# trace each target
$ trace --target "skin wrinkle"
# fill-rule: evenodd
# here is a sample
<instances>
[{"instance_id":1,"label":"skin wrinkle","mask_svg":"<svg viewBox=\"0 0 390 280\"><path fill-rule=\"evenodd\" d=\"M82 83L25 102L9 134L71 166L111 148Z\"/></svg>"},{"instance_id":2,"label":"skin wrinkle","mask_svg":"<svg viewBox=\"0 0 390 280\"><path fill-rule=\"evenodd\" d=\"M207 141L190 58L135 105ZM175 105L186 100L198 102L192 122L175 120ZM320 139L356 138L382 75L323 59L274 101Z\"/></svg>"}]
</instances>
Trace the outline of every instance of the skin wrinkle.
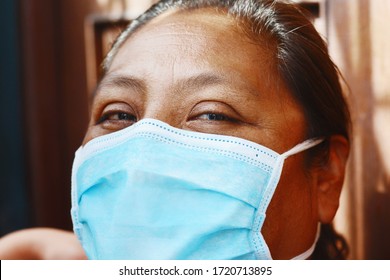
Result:
<instances>
[{"instance_id":1,"label":"skin wrinkle","mask_svg":"<svg viewBox=\"0 0 390 280\"><path fill-rule=\"evenodd\" d=\"M233 79L236 77L227 77L214 73L201 73L198 75L184 79L172 80L177 84L178 92L185 91L197 90L201 90L208 87L215 86L223 86L229 84L239 83L238 79ZM128 76L116 75L110 74L105 77L99 85L96 92L96 96L99 94L104 94L104 90L107 88L117 88L132 89L136 91L139 91L144 94L147 92L147 86L143 80L133 76ZM260 93L255 89L246 84L242 84L246 91L256 97L258 97Z\"/></svg>"}]
</instances>

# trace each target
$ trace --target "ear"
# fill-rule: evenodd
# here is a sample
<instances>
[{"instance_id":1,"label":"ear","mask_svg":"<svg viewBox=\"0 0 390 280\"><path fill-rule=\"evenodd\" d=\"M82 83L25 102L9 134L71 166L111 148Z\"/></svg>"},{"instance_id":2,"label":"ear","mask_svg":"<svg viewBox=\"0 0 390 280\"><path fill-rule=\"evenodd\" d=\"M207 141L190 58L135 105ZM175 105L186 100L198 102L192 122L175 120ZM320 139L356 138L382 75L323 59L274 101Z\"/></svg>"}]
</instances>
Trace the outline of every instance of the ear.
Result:
<instances>
[{"instance_id":1,"label":"ear","mask_svg":"<svg viewBox=\"0 0 390 280\"><path fill-rule=\"evenodd\" d=\"M327 163L318 169L317 178L318 213L318 216L321 223L329 223L333 220L339 205L339 200L344 180L345 170L350 148L349 143L345 137L338 135L330 137L329 154L329 158Z\"/></svg>"}]
</instances>

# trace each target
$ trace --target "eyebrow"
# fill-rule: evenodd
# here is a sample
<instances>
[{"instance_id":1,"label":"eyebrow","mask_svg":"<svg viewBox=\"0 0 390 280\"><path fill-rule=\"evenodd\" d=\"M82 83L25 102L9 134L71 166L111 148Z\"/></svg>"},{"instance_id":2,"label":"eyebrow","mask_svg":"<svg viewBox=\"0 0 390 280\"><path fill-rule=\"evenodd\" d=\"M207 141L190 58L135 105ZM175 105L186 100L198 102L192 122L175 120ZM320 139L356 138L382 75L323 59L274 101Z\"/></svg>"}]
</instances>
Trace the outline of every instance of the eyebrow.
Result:
<instances>
[{"instance_id":1,"label":"eyebrow","mask_svg":"<svg viewBox=\"0 0 390 280\"><path fill-rule=\"evenodd\" d=\"M230 85L230 78L225 76L212 73L202 73L192 77L180 79L175 86L176 90L182 89L185 91L197 90L211 86L226 85ZM127 76L121 75L112 75L104 78L99 84L94 92L93 97L99 94L100 90L107 87L110 88L121 88L134 90L143 94L147 92L147 85L143 80L131 75ZM250 93L254 95L258 95L257 91L251 88L247 88Z\"/></svg>"},{"instance_id":2,"label":"eyebrow","mask_svg":"<svg viewBox=\"0 0 390 280\"><path fill-rule=\"evenodd\" d=\"M147 89L146 85L142 80L132 76L112 75L114 76L109 76L102 79L102 80L98 85L93 95L94 97L99 94L100 90L103 88L118 88L131 89L139 92L146 93Z\"/></svg>"},{"instance_id":3,"label":"eyebrow","mask_svg":"<svg viewBox=\"0 0 390 280\"><path fill-rule=\"evenodd\" d=\"M196 76L191 77L179 80L178 84L180 88L193 89L195 90L215 85L221 85L226 84L226 78L212 73L203 73Z\"/></svg>"},{"instance_id":4,"label":"eyebrow","mask_svg":"<svg viewBox=\"0 0 390 280\"><path fill-rule=\"evenodd\" d=\"M198 75L180 80L178 84L180 89L182 88L190 91L193 90L195 91L204 88L212 86L227 86L233 88L232 86L235 80L237 84L240 84L240 88L243 89L250 94L256 97L260 96L258 90L252 87L246 83L240 80L238 77L232 76L220 75L212 72L210 73L202 73Z\"/></svg>"}]
</instances>

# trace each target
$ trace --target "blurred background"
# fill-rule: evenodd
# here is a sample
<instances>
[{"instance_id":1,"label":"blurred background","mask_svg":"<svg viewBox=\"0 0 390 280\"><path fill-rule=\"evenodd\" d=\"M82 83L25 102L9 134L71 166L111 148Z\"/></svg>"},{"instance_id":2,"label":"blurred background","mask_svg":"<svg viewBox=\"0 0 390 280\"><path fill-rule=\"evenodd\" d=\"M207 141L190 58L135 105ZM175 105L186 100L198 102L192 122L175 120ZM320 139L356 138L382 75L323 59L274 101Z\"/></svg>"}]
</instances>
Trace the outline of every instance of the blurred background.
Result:
<instances>
[{"instance_id":1,"label":"blurred background","mask_svg":"<svg viewBox=\"0 0 390 280\"><path fill-rule=\"evenodd\" d=\"M70 209L70 176L74 152L80 145L87 125L89 110L89 97L99 76L99 65L115 37L126 24L156 1L145 0L0 0L0 232L0 236L19 229L38 226L53 227L71 230ZM308 10L317 28L327 41L331 55L343 74L346 82L346 92L353 116L353 145L339 211L336 218L336 227L348 240L351 250L350 259L390 259L390 51L390 0L311 0L298 2Z\"/></svg>"}]
</instances>

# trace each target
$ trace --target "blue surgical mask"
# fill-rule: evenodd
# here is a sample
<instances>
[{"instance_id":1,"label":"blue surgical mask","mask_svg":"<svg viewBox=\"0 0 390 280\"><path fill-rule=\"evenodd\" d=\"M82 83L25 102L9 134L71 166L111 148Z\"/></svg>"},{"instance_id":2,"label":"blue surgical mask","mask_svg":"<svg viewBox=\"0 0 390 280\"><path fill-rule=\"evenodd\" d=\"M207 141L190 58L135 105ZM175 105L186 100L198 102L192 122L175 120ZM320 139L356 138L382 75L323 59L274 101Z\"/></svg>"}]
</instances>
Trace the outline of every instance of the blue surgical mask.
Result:
<instances>
[{"instance_id":1,"label":"blue surgical mask","mask_svg":"<svg viewBox=\"0 0 390 280\"><path fill-rule=\"evenodd\" d=\"M307 140L282 155L253 142L234 137L194 132L178 129L158 120L144 119L133 125L120 131L93 139L76 152L72 175L72 218L75 231L89 259L272 259L270 251L261 233L266 211L279 181L284 161L287 157L317 145L322 140ZM313 251L315 241L313 246L296 258L307 258Z\"/></svg>"}]
</instances>

